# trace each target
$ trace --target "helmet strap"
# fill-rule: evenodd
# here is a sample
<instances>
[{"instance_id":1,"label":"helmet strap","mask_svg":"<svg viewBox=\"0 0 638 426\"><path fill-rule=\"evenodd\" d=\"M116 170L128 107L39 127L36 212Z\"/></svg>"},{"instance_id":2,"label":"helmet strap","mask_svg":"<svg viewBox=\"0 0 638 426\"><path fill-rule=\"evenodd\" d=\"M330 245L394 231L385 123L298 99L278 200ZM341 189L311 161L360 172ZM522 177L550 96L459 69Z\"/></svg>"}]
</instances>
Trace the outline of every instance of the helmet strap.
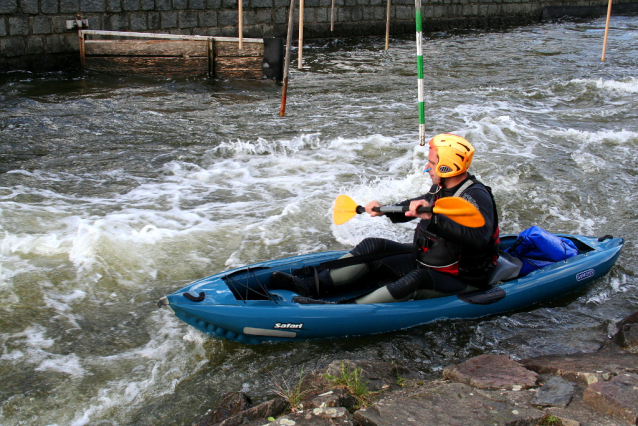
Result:
<instances>
[{"instance_id":1,"label":"helmet strap","mask_svg":"<svg viewBox=\"0 0 638 426\"><path fill-rule=\"evenodd\" d=\"M433 195L436 194L441 191L442 187L440 184L438 186L437 184L437 189L433 192L430 191L427 193Z\"/></svg>"}]
</instances>

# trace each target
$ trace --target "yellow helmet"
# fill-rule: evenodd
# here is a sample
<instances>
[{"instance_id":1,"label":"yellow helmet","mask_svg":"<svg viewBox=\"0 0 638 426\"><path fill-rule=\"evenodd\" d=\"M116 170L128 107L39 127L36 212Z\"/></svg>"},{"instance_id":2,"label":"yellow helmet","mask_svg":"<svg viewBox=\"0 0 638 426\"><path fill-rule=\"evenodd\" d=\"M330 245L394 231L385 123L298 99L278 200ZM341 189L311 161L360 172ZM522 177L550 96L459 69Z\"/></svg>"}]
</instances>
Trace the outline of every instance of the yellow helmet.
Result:
<instances>
[{"instance_id":1,"label":"yellow helmet","mask_svg":"<svg viewBox=\"0 0 638 426\"><path fill-rule=\"evenodd\" d=\"M437 153L439 159L435 169L435 173L442 178L453 177L464 173L470 167L474 151L472 146L465 138L449 133L437 135L431 139L429 143L430 149L434 149Z\"/></svg>"}]
</instances>

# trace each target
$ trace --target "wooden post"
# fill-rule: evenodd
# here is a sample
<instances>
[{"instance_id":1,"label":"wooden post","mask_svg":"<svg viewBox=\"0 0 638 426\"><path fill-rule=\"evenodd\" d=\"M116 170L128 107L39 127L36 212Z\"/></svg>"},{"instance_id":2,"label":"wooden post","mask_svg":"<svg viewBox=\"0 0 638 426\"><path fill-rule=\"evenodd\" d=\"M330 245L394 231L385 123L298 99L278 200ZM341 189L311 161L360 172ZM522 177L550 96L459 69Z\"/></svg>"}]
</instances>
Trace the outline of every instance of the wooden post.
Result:
<instances>
[{"instance_id":1,"label":"wooden post","mask_svg":"<svg viewBox=\"0 0 638 426\"><path fill-rule=\"evenodd\" d=\"M86 64L85 53L84 32L80 29L79 31L78 29L79 45L80 61L81 69L84 69Z\"/></svg>"},{"instance_id":2,"label":"wooden post","mask_svg":"<svg viewBox=\"0 0 638 426\"><path fill-rule=\"evenodd\" d=\"M608 4L608 8L606 22L604 37L604 41L603 45L602 56L601 61L605 61L606 48L608 35L612 5L612 0L609 0Z\"/></svg>"},{"instance_id":3,"label":"wooden post","mask_svg":"<svg viewBox=\"0 0 638 426\"><path fill-rule=\"evenodd\" d=\"M331 27L330 31L334 31L334 16L335 4L335 0L332 0L331 11Z\"/></svg>"},{"instance_id":4,"label":"wooden post","mask_svg":"<svg viewBox=\"0 0 638 426\"><path fill-rule=\"evenodd\" d=\"M387 10L386 29L385 50L389 50L389 42L390 22L391 4L391 0L387 0Z\"/></svg>"},{"instance_id":5,"label":"wooden post","mask_svg":"<svg viewBox=\"0 0 638 426\"><path fill-rule=\"evenodd\" d=\"M295 0L291 0L289 11L289 17L287 37L285 58L284 71L283 81L282 96L280 112L280 117L285 117L285 112L287 96L288 76L289 70L291 49L293 24L294 20L294 10Z\"/></svg>"},{"instance_id":6,"label":"wooden post","mask_svg":"<svg viewBox=\"0 0 638 426\"><path fill-rule=\"evenodd\" d=\"M298 51L298 69L302 69L302 61L303 41L303 37L304 5L304 0L300 0L299 13L299 28Z\"/></svg>"},{"instance_id":7,"label":"wooden post","mask_svg":"<svg viewBox=\"0 0 638 426\"><path fill-rule=\"evenodd\" d=\"M211 36L208 41L208 58L209 72L209 76L210 78L214 78L214 40Z\"/></svg>"},{"instance_id":8,"label":"wooden post","mask_svg":"<svg viewBox=\"0 0 638 426\"><path fill-rule=\"evenodd\" d=\"M243 10L243 2L242 0L238 0L238 24L239 50L243 50Z\"/></svg>"}]
</instances>

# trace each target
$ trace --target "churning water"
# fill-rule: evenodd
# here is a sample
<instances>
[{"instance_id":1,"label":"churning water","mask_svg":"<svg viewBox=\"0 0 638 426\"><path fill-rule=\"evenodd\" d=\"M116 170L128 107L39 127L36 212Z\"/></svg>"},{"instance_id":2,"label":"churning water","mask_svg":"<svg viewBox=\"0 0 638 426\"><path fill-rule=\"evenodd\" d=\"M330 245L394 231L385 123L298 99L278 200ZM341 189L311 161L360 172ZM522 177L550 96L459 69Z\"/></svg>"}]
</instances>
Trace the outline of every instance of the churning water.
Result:
<instances>
[{"instance_id":1,"label":"churning water","mask_svg":"<svg viewBox=\"0 0 638 426\"><path fill-rule=\"evenodd\" d=\"M358 217L339 227L331 224L331 205L338 194L346 193L362 204L374 199L387 204L420 194L430 185L422 171L427 151L419 146L414 39L394 39L387 53L380 38L320 41L307 45L304 70L293 69L286 118L279 118L280 86L269 82L212 82L205 79L171 80L79 74L37 75L14 73L0 77L0 148L0 424L5 425L188 425L228 391L244 390L259 400L272 395L272 377L289 378L337 359L393 360L434 377L444 366L483 353L507 353L516 359L543 354L595 350L612 322L638 310L637 224L638 78L638 17L613 17L606 62L600 61L605 20L543 24L504 31L431 34L424 41L427 135L453 131L468 138L478 149L471 170L493 190L500 207L502 233L517 233L535 223L551 231L598 236L612 234L628 241L613 272L579 293L520 312L477 320L444 320L392 334L329 341L250 346L215 340L179 322L169 309L158 310L156 300L191 281L233 267L296 254L350 248L367 235L410 241L413 224L393 225L383 218Z\"/></svg>"}]
</instances>

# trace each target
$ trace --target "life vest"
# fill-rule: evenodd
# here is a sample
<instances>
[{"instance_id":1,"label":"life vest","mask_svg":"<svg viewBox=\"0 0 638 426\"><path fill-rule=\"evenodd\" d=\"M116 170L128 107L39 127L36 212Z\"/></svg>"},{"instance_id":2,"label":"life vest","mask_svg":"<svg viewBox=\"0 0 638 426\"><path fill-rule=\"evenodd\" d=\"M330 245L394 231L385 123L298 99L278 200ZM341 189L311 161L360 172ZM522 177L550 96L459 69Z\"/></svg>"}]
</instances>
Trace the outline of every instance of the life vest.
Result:
<instances>
[{"instance_id":1,"label":"life vest","mask_svg":"<svg viewBox=\"0 0 638 426\"><path fill-rule=\"evenodd\" d=\"M495 202L490 188L470 176L452 196L459 197L469 188L478 183L486 188L491 199L494 214L493 231L488 245L479 251L450 242L418 225L416 230L414 244L417 266L431 268L440 272L454 276L475 287L486 287L488 272L496 265L500 240L499 235L498 216ZM431 204L435 204L441 196L435 197Z\"/></svg>"}]
</instances>

